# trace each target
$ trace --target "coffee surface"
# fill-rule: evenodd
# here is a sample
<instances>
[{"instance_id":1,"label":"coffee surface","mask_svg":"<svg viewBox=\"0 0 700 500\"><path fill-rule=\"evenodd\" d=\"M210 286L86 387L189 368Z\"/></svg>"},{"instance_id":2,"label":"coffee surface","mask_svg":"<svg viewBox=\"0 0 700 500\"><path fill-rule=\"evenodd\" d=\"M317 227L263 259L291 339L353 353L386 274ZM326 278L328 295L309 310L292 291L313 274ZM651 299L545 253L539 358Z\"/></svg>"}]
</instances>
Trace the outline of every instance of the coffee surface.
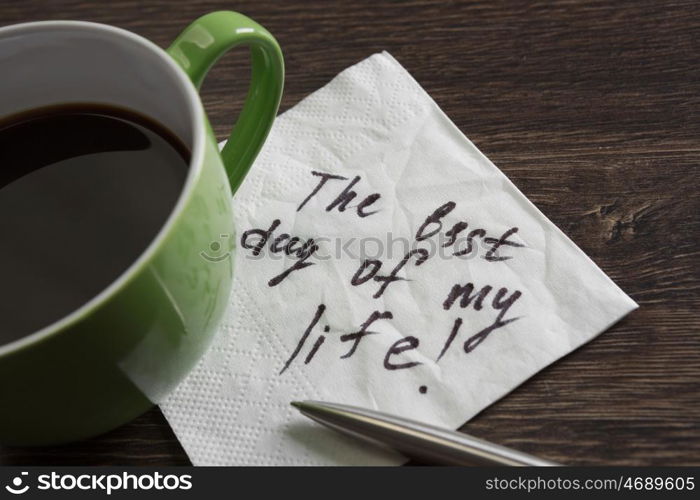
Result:
<instances>
[{"instance_id":1,"label":"coffee surface","mask_svg":"<svg viewBox=\"0 0 700 500\"><path fill-rule=\"evenodd\" d=\"M0 346L39 330L75 311L111 284L139 257L163 226L177 201L187 176L189 153L175 135L161 125L129 111L105 106L83 104L38 109L0 121Z\"/></svg>"}]
</instances>

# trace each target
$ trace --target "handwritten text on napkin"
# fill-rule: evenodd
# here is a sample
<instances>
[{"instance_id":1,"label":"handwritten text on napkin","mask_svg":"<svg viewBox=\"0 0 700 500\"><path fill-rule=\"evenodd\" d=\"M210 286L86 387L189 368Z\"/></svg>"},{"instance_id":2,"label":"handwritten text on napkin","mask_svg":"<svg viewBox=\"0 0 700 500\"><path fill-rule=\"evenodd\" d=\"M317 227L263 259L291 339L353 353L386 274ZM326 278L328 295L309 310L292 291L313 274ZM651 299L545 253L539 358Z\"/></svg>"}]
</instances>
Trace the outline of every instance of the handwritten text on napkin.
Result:
<instances>
[{"instance_id":1,"label":"handwritten text on napkin","mask_svg":"<svg viewBox=\"0 0 700 500\"><path fill-rule=\"evenodd\" d=\"M194 371L161 407L195 464L355 464L400 463L401 456L380 452L317 426L295 413L288 403L293 400L314 399L353 404L454 428L509 392L539 370L596 336L637 306L560 231L537 210L497 168L470 143L404 69L386 52L353 66L279 118L259 158L234 200L236 230L201 253L214 264L230 256L222 250L236 244L234 289L229 312L212 348Z\"/></svg>"},{"instance_id":2,"label":"handwritten text on napkin","mask_svg":"<svg viewBox=\"0 0 700 500\"><path fill-rule=\"evenodd\" d=\"M401 276L406 265L420 267L433 257L481 258L490 263L502 262L511 259L513 255L503 255L501 251L504 247L526 247L513 238L520 228L511 227L497 237L489 236L484 227L473 226L465 220L460 220L444 231L443 221L456 209L458 203L448 200L430 213L421 224L412 240L387 240L388 246L398 242L410 247L395 266L383 275L384 262L376 258L361 258L356 270L347 281L351 287L361 287L369 282L373 288L372 299L380 299L392 284L408 280ZM268 287L276 287L293 274L316 264L316 259L340 257L319 254L321 243L334 243L325 237L305 238L278 231L283 222L279 218L273 220L267 229L257 228L244 231L240 243L254 257L259 257L266 249L272 254L283 254L293 262L288 267L267 281ZM519 319L515 317L505 318L509 310L522 295L522 290L510 290L506 287L494 288L492 284L476 285L472 282L457 283L445 290L442 308L450 312L454 306L478 312L484 310L495 314L493 322L467 337L462 346L465 353L470 353L493 332ZM310 175L319 179L295 211L299 213L315 195L323 198L322 189L332 192L324 212L349 212L348 216L369 217L377 214L381 209L381 193L372 193L365 197L359 197L354 187L363 179L359 174L350 180L345 176L310 170ZM363 338L380 333L370 329L376 321L393 319L394 313L388 310L374 310L356 331L336 336L339 341L349 345L348 351L338 359L349 359L355 354ZM400 354L419 348L420 339L403 331L404 336L390 346L383 358L383 367L388 370L408 369L421 365L421 361L395 361ZM303 333L293 351L280 371L280 376L305 348L313 329L318 325L325 313L326 305L321 303L317 307L310 324ZM455 319L452 327L434 361L438 363L451 346L463 325L462 316ZM330 325L325 325L302 361L309 365L330 334ZM349 251L355 241L349 238L344 247L339 243L334 248ZM340 181L341 185L334 192L326 186L331 181ZM443 255L438 254L435 241L441 249L447 249ZM419 391L425 395L428 386L421 385ZM359 242L375 242L376 238ZM360 247L361 253L366 253L366 248Z\"/></svg>"}]
</instances>

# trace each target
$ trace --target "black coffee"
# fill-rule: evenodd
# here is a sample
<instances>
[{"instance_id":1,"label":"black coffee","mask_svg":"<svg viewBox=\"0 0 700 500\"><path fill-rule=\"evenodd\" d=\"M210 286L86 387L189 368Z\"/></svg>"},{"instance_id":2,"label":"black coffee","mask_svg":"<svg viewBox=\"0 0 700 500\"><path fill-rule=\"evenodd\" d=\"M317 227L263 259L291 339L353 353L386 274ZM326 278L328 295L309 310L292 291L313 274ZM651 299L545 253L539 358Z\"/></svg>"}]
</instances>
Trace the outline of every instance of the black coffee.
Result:
<instances>
[{"instance_id":1,"label":"black coffee","mask_svg":"<svg viewBox=\"0 0 700 500\"><path fill-rule=\"evenodd\" d=\"M154 238L163 225L179 197L188 171L189 152L173 133L149 119L126 110L98 105L81 104L38 109L0 121L0 345L34 332L64 317L100 293L133 263Z\"/></svg>"}]
</instances>

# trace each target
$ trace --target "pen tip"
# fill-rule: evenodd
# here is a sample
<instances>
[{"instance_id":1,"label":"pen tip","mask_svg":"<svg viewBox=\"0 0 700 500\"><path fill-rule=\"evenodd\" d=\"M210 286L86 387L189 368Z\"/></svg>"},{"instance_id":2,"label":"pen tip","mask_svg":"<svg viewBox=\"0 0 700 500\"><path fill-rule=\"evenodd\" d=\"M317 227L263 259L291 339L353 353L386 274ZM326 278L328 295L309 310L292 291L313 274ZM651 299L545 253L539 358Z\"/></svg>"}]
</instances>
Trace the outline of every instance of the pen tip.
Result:
<instances>
[{"instance_id":1,"label":"pen tip","mask_svg":"<svg viewBox=\"0 0 700 500\"><path fill-rule=\"evenodd\" d=\"M289 403L294 407L301 410L302 406L303 406L302 402L297 401L293 401Z\"/></svg>"}]
</instances>

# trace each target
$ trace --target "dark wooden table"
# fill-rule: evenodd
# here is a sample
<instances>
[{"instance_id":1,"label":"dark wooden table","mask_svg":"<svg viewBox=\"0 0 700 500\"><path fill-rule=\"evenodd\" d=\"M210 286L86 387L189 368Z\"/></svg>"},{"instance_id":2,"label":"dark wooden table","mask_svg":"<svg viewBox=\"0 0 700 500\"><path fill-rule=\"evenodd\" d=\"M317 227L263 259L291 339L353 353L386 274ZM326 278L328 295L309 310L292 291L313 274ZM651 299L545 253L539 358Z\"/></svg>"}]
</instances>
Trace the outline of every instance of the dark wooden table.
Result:
<instances>
[{"instance_id":1,"label":"dark wooden table","mask_svg":"<svg viewBox=\"0 0 700 500\"><path fill-rule=\"evenodd\" d=\"M387 49L406 67L453 120L553 222L563 230L642 307L594 341L546 369L463 427L470 433L563 463L637 465L700 464L700 251L700 202L700 15L696 1L561 1L555 2L418 0L398 2L354 0L350 2L266 1L117 0L112 2L0 0L0 25L46 19L80 19L113 24L138 33L165 47L191 19L217 9L237 9L265 25L278 39L286 55L287 75L283 111L329 81L337 72L375 52ZM188 459L159 410L153 409L126 426L87 442L45 449L0 449L0 464L189 464ZM206 81L202 96L217 134L223 139L245 95L248 67L246 50L227 55Z\"/></svg>"}]
</instances>

